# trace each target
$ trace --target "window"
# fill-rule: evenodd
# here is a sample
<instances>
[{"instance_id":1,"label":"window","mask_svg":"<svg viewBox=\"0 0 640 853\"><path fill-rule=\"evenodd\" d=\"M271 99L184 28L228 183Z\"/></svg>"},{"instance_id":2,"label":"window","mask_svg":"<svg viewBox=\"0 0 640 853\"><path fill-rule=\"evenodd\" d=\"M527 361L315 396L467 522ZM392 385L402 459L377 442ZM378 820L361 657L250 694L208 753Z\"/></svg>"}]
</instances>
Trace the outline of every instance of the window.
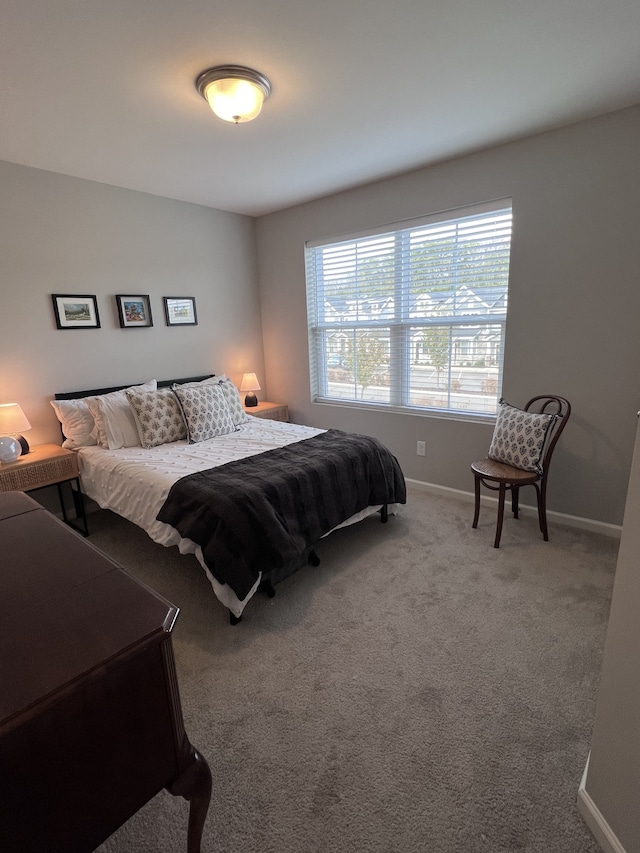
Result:
<instances>
[{"instance_id":1,"label":"window","mask_svg":"<svg viewBox=\"0 0 640 853\"><path fill-rule=\"evenodd\" d=\"M316 401L342 402L404 410L495 414L501 391L512 215L510 200L502 201L399 224L395 227L305 245L312 398Z\"/></svg>"}]
</instances>

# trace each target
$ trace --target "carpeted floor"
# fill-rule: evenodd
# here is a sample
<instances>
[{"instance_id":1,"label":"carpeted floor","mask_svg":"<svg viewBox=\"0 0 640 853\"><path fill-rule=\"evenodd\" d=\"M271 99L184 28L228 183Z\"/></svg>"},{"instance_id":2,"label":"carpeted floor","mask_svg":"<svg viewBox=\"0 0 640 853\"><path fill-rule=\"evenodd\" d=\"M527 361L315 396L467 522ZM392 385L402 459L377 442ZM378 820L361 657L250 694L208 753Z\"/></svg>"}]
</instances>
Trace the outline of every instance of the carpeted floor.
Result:
<instances>
[{"instance_id":1,"label":"carpeted floor","mask_svg":"<svg viewBox=\"0 0 640 853\"><path fill-rule=\"evenodd\" d=\"M187 733L212 766L214 792L203 839L203 853L503 853L596 853L599 849L577 810L576 798L590 743L618 541L552 524L549 543L543 542L534 519L506 520L500 550L493 549L495 512L483 508L478 531L471 528L472 505L410 488L407 506L385 526L375 518L334 534L319 545L320 567L305 569L281 583L273 600L259 594L249 605L239 626L232 627L195 559L153 544L141 530L106 511L91 515L91 541L182 609L173 638ZM187 803L163 791L99 848L100 853L181 853L186 850Z\"/></svg>"}]
</instances>

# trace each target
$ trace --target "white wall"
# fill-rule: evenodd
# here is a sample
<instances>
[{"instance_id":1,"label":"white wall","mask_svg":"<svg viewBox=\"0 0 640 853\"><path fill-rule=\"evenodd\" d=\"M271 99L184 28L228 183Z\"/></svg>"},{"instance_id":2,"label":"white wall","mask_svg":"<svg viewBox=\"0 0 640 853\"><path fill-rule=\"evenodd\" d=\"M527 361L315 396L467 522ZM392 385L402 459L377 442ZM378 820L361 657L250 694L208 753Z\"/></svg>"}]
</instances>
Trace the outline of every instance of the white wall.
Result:
<instances>
[{"instance_id":1,"label":"white wall","mask_svg":"<svg viewBox=\"0 0 640 853\"><path fill-rule=\"evenodd\" d=\"M49 401L55 392L185 376L208 372L227 373L237 382L245 370L254 370L264 378L256 267L254 219L12 164L0 161L0 402L19 401L34 428L26 436L32 444L61 440L59 428ZM97 294L101 329L56 330L51 293ZM120 329L114 295L119 294L149 294L154 324L152 328ZM166 327L162 296L195 296L198 326Z\"/></svg>"},{"instance_id":2,"label":"white wall","mask_svg":"<svg viewBox=\"0 0 640 853\"><path fill-rule=\"evenodd\" d=\"M265 359L270 398L290 404L294 420L320 426L354 430L379 436L397 455L407 476L466 491L473 488L469 462L485 455L493 428L489 425L421 416L363 411L310 403L303 248L306 240L313 240L496 198L513 197L514 223L503 395L516 406L540 392L566 395L573 404L573 416L558 445L549 483L549 509L617 525L622 519L635 425L633 416L640 406L638 371L640 364L640 242L638 235L640 203L640 106L346 192L260 218L257 223L258 253ZM427 440L426 458L416 456L416 440ZM534 502L534 495L524 493L524 502Z\"/></svg>"}]
</instances>

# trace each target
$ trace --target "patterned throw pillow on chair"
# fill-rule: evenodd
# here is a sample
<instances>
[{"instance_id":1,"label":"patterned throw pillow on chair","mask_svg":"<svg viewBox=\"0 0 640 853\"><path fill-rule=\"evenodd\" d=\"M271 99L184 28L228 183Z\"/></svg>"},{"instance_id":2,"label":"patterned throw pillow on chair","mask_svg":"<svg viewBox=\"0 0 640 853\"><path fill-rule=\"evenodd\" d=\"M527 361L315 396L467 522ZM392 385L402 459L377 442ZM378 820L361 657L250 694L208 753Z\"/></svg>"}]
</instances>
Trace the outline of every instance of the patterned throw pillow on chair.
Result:
<instances>
[{"instance_id":1,"label":"patterned throw pillow on chair","mask_svg":"<svg viewBox=\"0 0 640 853\"><path fill-rule=\"evenodd\" d=\"M542 474L541 463L549 430L557 415L526 412L501 401L499 405L499 411L488 455L492 459L526 471Z\"/></svg>"}]
</instances>

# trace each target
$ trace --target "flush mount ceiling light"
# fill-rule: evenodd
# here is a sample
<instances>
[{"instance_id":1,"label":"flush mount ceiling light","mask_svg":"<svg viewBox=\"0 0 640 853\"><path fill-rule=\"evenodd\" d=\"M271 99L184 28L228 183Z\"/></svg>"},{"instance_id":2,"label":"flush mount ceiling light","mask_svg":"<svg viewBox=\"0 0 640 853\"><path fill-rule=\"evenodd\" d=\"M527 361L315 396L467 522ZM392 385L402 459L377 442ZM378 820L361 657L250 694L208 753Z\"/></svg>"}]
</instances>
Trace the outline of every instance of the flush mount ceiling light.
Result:
<instances>
[{"instance_id":1,"label":"flush mount ceiling light","mask_svg":"<svg viewBox=\"0 0 640 853\"><path fill-rule=\"evenodd\" d=\"M196 89L209 104L214 113L227 122L241 123L251 121L260 113L263 103L271 94L271 83L265 76L254 70L242 66L227 65L211 68L201 73L195 81Z\"/></svg>"}]
</instances>

